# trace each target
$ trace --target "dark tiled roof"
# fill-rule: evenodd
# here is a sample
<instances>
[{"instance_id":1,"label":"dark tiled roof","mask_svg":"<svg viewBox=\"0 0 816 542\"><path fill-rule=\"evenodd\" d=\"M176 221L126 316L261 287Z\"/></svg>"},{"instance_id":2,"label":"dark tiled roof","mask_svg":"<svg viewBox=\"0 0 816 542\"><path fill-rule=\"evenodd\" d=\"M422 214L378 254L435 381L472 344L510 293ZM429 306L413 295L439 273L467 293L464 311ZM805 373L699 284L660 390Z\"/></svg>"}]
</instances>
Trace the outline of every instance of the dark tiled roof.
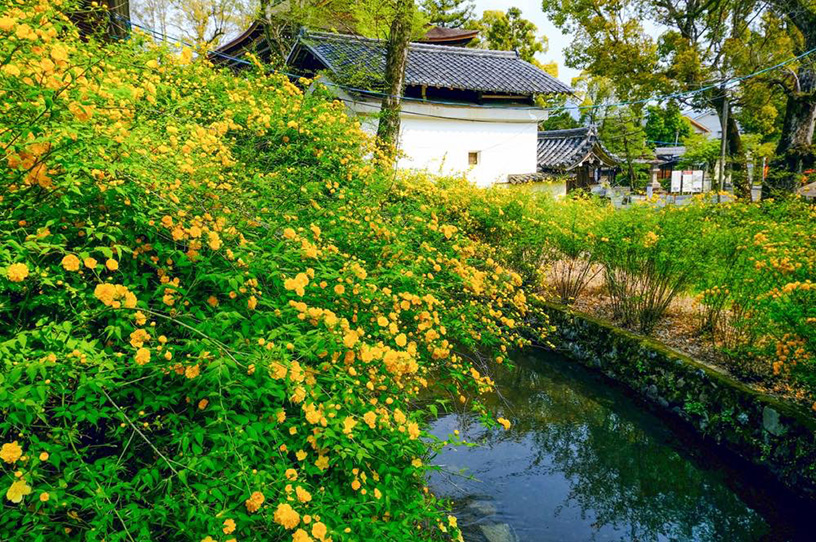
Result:
<instances>
[{"instance_id":1,"label":"dark tiled roof","mask_svg":"<svg viewBox=\"0 0 816 542\"><path fill-rule=\"evenodd\" d=\"M552 177L544 173L536 172L538 173L514 174L509 174L507 178L507 184L522 184L534 182L540 182L551 179Z\"/></svg>"},{"instance_id":2,"label":"dark tiled roof","mask_svg":"<svg viewBox=\"0 0 816 542\"><path fill-rule=\"evenodd\" d=\"M516 53L511 51L497 51L418 43L410 43L404 83L409 86L422 86L523 95L539 94L572 93L569 87L533 65L520 59ZM385 62L385 42L350 35L323 33L309 33L301 36L289 56L290 63L296 58L300 48L306 48L329 70L342 80L375 85L381 80Z\"/></svg>"},{"instance_id":3,"label":"dark tiled roof","mask_svg":"<svg viewBox=\"0 0 816 542\"><path fill-rule=\"evenodd\" d=\"M456 28L449 28L433 26L426 33L423 38L418 41L429 43L438 43L454 45L464 45L468 43L478 35L479 30L468 30Z\"/></svg>"},{"instance_id":4,"label":"dark tiled roof","mask_svg":"<svg viewBox=\"0 0 816 542\"><path fill-rule=\"evenodd\" d=\"M572 129L539 132L538 137L537 162L539 171L566 171L581 164L589 157L609 167L616 165L620 161L601 144L595 125L590 126Z\"/></svg>"}]
</instances>

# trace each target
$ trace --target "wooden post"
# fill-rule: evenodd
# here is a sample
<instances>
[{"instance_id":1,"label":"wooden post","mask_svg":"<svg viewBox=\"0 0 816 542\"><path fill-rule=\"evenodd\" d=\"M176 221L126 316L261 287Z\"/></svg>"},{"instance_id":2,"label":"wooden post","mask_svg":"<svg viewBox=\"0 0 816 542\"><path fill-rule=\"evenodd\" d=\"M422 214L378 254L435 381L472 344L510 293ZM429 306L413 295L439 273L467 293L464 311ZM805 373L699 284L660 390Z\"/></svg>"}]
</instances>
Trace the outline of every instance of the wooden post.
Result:
<instances>
[{"instance_id":1,"label":"wooden post","mask_svg":"<svg viewBox=\"0 0 816 542\"><path fill-rule=\"evenodd\" d=\"M724 83L722 89L724 94L723 99L723 106L721 120L721 151L720 172L720 176L718 184L718 191L717 198L718 204L721 200L721 193L724 187L725 175L726 150L727 144L727 130L729 111L729 104L727 92Z\"/></svg>"}]
</instances>

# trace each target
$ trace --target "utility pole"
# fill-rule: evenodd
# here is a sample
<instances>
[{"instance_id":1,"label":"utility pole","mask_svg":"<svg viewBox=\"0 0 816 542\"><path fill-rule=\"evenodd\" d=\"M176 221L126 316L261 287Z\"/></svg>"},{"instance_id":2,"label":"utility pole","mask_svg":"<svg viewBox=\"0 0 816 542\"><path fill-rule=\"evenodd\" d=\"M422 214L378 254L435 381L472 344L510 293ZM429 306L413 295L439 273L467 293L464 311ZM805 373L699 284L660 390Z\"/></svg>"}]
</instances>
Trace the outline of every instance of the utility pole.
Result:
<instances>
[{"instance_id":1,"label":"utility pole","mask_svg":"<svg viewBox=\"0 0 816 542\"><path fill-rule=\"evenodd\" d=\"M729 110L729 106L728 93L724 83L722 84L723 98L723 103L721 127L721 146L720 169L720 177L718 185L718 191L717 198L718 204L721 200L721 192L723 191L725 179L725 168L727 141L727 129Z\"/></svg>"}]
</instances>

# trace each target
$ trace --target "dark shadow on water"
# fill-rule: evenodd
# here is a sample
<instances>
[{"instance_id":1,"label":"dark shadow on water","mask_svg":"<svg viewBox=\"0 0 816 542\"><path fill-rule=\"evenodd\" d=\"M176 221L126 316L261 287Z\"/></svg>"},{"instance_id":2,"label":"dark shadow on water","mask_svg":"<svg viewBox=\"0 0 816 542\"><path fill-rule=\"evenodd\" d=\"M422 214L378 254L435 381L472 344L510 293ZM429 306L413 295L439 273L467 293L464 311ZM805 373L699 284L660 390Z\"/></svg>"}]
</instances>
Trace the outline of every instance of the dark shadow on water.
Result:
<instances>
[{"instance_id":1,"label":"dark shadow on water","mask_svg":"<svg viewBox=\"0 0 816 542\"><path fill-rule=\"evenodd\" d=\"M498 370L494 376L502 397L489 396L486 403L497 414L512 420L511 430L486 430L471 413L448 414L433 422L431 432L443 438L458 428L464 440L482 444L478 447L448 446L432 460L446 472L431 474L430 485L437 495L452 498L467 541L685 541L816 540L816 513L795 502L753 470L716 452L693 434L659 416L606 379L554 354L544 353L517 359L515 371ZM457 474L462 469L472 480Z\"/></svg>"}]
</instances>

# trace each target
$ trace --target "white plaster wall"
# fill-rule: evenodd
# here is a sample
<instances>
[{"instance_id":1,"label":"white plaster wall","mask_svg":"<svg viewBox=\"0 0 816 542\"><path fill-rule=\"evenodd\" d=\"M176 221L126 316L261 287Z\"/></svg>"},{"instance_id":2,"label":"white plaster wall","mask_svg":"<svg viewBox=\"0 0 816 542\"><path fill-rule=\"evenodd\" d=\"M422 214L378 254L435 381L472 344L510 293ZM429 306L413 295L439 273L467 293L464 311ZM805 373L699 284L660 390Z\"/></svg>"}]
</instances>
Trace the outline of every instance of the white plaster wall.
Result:
<instances>
[{"instance_id":1,"label":"white plaster wall","mask_svg":"<svg viewBox=\"0 0 816 542\"><path fill-rule=\"evenodd\" d=\"M402 118L400 146L405 155L398 165L403 168L425 169L433 173L444 174L464 173L473 183L485 187L497 182L505 182L508 174L517 173L533 173L536 169L537 123L533 122L522 123L493 121L482 122L415 117L408 115ZM479 164L474 166L468 165L469 152L479 152Z\"/></svg>"},{"instance_id":2,"label":"white plaster wall","mask_svg":"<svg viewBox=\"0 0 816 542\"><path fill-rule=\"evenodd\" d=\"M405 101L403 105L401 119L400 151L403 155L398 164L400 168L425 170L437 174L465 174L469 180L482 187L506 180L508 174L534 173L536 169L537 139L537 126L539 121L546 119L546 112L540 109L503 107L499 108L478 108L463 106L428 104ZM377 102L357 101L348 106L350 112L359 116L365 129L372 134L376 132L376 114L380 110ZM468 157L469 152L479 152L479 165L469 166Z\"/></svg>"}]
</instances>

